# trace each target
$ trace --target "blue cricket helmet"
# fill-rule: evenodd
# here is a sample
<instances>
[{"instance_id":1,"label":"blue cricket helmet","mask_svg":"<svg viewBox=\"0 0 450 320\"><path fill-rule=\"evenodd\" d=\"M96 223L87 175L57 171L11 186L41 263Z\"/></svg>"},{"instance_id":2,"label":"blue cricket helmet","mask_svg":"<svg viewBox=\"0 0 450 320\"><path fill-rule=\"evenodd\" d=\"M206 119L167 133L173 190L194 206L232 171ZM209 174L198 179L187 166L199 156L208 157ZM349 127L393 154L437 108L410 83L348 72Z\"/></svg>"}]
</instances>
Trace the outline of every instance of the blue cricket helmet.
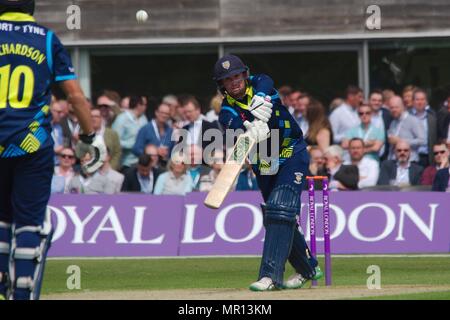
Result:
<instances>
[{"instance_id":1,"label":"blue cricket helmet","mask_svg":"<svg viewBox=\"0 0 450 320\"><path fill-rule=\"evenodd\" d=\"M249 68L244 64L240 58L234 55L225 55L217 61L214 67L214 73L213 80L217 82L231 76L245 72L249 72Z\"/></svg>"},{"instance_id":2,"label":"blue cricket helmet","mask_svg":"<svg viewBox=\"0 0 450 320\"><path fill-rule=\"evenodd\" d=\"M34 14L35 5L35 1L33 0L0 0L0 13L7 12L22 12L30 14Z\"/></svg>"}]
</instances>

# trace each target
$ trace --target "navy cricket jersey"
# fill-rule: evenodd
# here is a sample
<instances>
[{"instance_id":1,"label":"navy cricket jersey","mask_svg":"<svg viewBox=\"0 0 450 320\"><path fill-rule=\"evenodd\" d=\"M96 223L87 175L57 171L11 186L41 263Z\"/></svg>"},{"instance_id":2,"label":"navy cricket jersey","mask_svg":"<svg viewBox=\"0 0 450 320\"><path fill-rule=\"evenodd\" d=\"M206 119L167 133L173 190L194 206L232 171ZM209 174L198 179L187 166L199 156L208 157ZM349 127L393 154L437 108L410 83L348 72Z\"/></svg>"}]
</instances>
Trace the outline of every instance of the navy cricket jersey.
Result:
<instances>
[{"instance_id":1,"label":"navy cricket jersey","mask_svg":"<svg viewBox=\"0 0 450 320\"><path fill-rule=\"evenodd\" d=\"M0 15L0 157L8 158L26 155L54 145L51 136L51 115L50 111L51 93L50 86L55 82L76 79L70 56L54 33L50 30L37 24L32 16L24 13L9 12Z\"/></svg>"},{"instance_id":2,"label":"navy cricket jersey","mask_svg":"<svg viewBox=\"0 0 450 320\"><path fill-rule=\"evenodd\" d=\"M228 95L223 99L222 106L219 116L219 121L225 129L241 129L246 130L243 123L247 120L251 122L255 119L248 109L248 107L254 95L258 95L264 97L268 95L271 96L273 107L273 111L268 124L269 129L279 129L279 163L280 165L293 155L294 148L299 142L303 140L303 134L300 128L286 107L282 104L278 94L274 86L273 80L267 75L262 74L249 77L249 84L246 89L246 94L243 99L237 101ZM259 164L253 169L262 169L263 164ZM271 145L270 138L267 145Z\"/></svg>"}]
</instances>

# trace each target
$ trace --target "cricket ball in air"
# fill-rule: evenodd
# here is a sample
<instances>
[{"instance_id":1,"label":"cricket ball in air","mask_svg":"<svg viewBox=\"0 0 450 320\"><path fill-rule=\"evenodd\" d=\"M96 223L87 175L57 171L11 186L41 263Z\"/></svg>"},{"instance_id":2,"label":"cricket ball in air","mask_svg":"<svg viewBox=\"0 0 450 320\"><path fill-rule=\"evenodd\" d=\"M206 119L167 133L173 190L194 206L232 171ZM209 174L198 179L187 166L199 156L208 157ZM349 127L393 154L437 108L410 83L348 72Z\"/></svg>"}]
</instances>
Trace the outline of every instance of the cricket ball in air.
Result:
<instances>
[{"instance_id":1,"label":"cricket ball in air","mask_svg":"<svg viewBox=\"0 0 450 320\"><path fill-rule=\"evenodd\" d=\"M140 10L138 11L137 11L136 15L136 19L139 23L143 23L143 22L147 21L148 17L148 13L144 10Z\"/></svg>"}]
</instances>

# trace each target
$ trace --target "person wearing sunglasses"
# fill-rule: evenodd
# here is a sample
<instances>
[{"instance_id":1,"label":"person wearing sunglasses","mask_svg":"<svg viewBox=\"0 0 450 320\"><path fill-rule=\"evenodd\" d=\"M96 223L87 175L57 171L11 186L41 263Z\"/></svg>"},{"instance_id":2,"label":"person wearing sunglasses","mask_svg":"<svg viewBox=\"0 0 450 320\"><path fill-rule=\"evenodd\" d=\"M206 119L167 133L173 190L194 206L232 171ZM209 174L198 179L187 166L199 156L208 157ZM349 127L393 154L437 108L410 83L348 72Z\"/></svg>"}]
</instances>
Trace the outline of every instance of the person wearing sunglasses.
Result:
<instances>
[{"instance_id":1,"label":"person wearing sunglasses","mask_svg":"<svg viewBox=\"0 0 450 320\"><path fill-rule=\"evenodd\" d=\"M54 173L54 177L64 177L64 190L65 194L68 190L67 187L70 181L74 177L75 173L73 166L75 165L76 161L74 150L70 148L63 148L58 155L59 165L55 167Z\"/></svg>"},{"instance_id":2,"label":"person wearing sunglasses","mask_svg":"<svg viewBox=\"0 0 450 320\"><path fill-rule=\"evenodd\" d=\"M449 166L449 158L450 154L449 150L444 141L441 141L433 145L433 163L425 169L422 175L421 180L421 185L432 185L436 175L437 171L441 169L448 168Z\"/></svg>"},{"instance_id":3,"label":"person wearing sunglasses","mask_svg":"<svg viewBox=\"0 0 450 320\"><path fill-rule=\"evenodd\" d=\"M386 160L381 163L380 174L377 185L388 185L400 187L416 186L420 184L420 178L424 168L414 162L411 161L411 146L406 140L399 140L394 147L396 160Z\"/></svg>"},{"instance_id":4,"label":"person wearing sunglasses","mask_svg":"<svg viewBox=\"0 0 450 320\"><path fill-rule=\"evenodd\" d=\"M373 124L371 118L372 120L373 109L368 105L363 103L358 109L358 115L361 122L360 124L352 128L347 131L346 136L341 145L344 149L348 150L349 146L349 141L355 138L359 138L363 140L364 144L364 155L374 160L379 161L379 152L383 145L385 141L385 132L381 129Z\"/></svg>"}]
</instances>

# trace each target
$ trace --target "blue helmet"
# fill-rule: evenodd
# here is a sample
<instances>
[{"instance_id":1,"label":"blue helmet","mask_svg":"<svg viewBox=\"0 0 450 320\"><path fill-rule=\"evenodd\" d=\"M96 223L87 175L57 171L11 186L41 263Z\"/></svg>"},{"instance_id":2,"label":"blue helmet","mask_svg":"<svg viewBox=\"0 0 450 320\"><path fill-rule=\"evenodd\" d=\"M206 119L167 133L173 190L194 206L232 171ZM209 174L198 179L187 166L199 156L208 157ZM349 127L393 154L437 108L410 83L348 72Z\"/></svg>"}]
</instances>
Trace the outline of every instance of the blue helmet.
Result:
<instances>
[{"instance_id":1,"label":"blue helmet","mask_svg":"<svg viewBox=\"0 0 450 320\"><path fill-rule=\"evenodd\" d=\"M217 61L214 67L214 73L213 80L217 82L231 76L249 71L249 68L242 62L240 58L234 55L225 55Z\"/></svg>"},{"instance_id":2,"label":"blue helmet","mask_svg":"<svg viewBox=\"0 0 450 320\"><path fill-rule=\"evenodd\" d=\"M30 14L34 14L35 5L35 1L33 0L0 0L0 13L7 12L22 12Z\"/></svg>"}]
</instances>

